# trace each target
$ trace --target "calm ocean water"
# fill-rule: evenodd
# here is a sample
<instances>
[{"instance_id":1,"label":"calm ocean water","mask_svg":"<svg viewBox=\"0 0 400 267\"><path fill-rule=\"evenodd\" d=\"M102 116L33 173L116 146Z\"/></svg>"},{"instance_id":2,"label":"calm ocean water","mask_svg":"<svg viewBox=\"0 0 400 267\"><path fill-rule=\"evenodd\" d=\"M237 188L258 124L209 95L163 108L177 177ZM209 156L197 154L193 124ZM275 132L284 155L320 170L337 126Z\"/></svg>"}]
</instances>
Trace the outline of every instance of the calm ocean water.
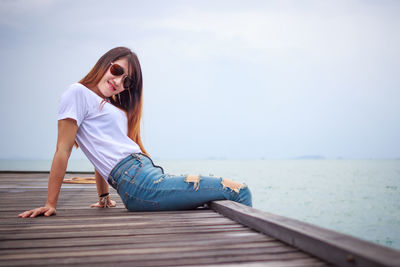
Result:
<instances>
[{"instance_id":1,"label":"calm ocean water","mask_svg":"<svg viewBox=\"0 0 400 267\"><path fill-rule=\"evenodd\" d=\"M162 166L168 174L200 174L226 177L245 182L252 190L254 208L308 222L323 227L351 235L389 247L400 249L400 160L155 160L155 164ZM50 166L50 161L0 161L0 170L48 170ZM87 161L70 161L69 170L82 171L92 171L93 169Z\"/></svg>"}]
</instances>

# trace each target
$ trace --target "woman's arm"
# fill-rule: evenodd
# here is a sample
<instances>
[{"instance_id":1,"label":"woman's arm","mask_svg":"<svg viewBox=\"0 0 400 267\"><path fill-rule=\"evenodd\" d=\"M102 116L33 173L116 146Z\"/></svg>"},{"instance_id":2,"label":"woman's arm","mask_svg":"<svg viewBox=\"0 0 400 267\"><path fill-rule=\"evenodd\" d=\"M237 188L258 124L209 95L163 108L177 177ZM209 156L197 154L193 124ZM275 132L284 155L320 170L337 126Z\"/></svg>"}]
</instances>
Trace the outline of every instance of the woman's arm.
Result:
<instances>
[{"instance_id":1,"label":"woman's arm","mask_svg":"<svg viewBox=\"0 0 400 267\"><path fill-rule=\"evenodd\" d=\"M95 170L95 178L97 190L99 198L99 201L96 203L91 205L90 207L97 207L101 208L108 207L114 207L116 206L116 202L110 199L109 194L108 196L109 191L109 187L107 183L96 169Z\"/></svg>"},{"instance_id":2,"label":"woman's arm","mask_svg":"<svg viewBox=\"0 0 400 267\"><path fill-rule=\"evenodd\" d=\"M97 192L99 196L109 192L109 187L105 180L103 178L97 170L95 168L95 178L97 190Z\"/></svg>"},{"instance_id":3,"label":"woman's arm","mask_svg":"<svg viewBox=\"0 0 400 267\"><path fill-rule=\"evenodd\" d=\"M75 140L76 135L78 128L75 120L71 119L58 120L58 131L57 146L56 151L54 155L49 177L48 186L48 191L47 200L45 206L23 212L18 216L23 218L30 217L35 217L38 215L43 214L46 216L50 216L56 213L56 207L59 194L62 182L66 171L68 160L70 156Z\"/></svg>"}]
</instances>

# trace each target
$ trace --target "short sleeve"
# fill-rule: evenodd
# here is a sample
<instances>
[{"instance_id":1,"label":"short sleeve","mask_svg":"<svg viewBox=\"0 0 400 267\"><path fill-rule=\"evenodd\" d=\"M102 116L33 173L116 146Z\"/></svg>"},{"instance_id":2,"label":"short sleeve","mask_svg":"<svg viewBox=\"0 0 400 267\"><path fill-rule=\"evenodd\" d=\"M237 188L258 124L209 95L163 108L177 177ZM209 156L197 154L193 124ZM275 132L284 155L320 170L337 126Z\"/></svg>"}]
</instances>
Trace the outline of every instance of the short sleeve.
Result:
<instances>
[{"instance_id":1,"label":"short sleeve","mask_svg":"<svg viewBox=\"0 0 400 267\"><path fill-rule=\"evenodd\" d=\"M86 115L87 107L85 96L84 87L77 84L74 84L69 87L61 96L59 103L58 116L58 120L69 118L76 120L78 127L79 127Z\"/></svg>"}]
</instances>

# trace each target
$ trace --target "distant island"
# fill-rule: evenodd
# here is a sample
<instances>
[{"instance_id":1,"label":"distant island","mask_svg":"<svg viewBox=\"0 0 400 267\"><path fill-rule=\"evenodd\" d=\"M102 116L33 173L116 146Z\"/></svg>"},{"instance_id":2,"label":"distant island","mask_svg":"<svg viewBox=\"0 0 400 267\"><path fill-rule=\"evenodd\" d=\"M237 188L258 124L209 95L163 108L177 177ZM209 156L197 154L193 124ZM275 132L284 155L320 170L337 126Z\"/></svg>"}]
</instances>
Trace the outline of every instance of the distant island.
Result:
<instances>
[{"instance_id":1,"label":"distant island","mask_svg":"<svg viewBox=\"0 0 400 267\"><path fill-rule=\"evenodd\" d=\"M321 155L304 155L296 157L293 159L305 159L320 160L327 159L323 156Z\"/></svg>"}]
</instances>

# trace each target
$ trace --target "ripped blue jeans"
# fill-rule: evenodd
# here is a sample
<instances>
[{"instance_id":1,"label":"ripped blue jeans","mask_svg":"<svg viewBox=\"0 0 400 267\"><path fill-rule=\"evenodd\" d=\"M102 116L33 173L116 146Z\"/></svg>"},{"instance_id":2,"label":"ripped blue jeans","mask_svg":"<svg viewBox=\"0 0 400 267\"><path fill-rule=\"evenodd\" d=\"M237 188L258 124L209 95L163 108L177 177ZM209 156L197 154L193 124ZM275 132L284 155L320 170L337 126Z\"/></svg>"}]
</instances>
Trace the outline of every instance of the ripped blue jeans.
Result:
<instances>
[{"instance_id":1,"label":"ripped blue jeans","mask_svg":"<svg viewBox=\"0 0 400 267\"><path fill-rule=\"evenodd\" d=\"M244 204L248 206L252 206L251 193L246 185L228 179L197 175L176 176L165 174L163 169L159 166L155 166L152 160L144 154L139 153L137 154L132 154L124 159L115 166L108 177L108 182L119 194L126 208L130 211L154 211L177 210L193 209L215 200L232 200Z\"/></svg>"}]
</instances>

